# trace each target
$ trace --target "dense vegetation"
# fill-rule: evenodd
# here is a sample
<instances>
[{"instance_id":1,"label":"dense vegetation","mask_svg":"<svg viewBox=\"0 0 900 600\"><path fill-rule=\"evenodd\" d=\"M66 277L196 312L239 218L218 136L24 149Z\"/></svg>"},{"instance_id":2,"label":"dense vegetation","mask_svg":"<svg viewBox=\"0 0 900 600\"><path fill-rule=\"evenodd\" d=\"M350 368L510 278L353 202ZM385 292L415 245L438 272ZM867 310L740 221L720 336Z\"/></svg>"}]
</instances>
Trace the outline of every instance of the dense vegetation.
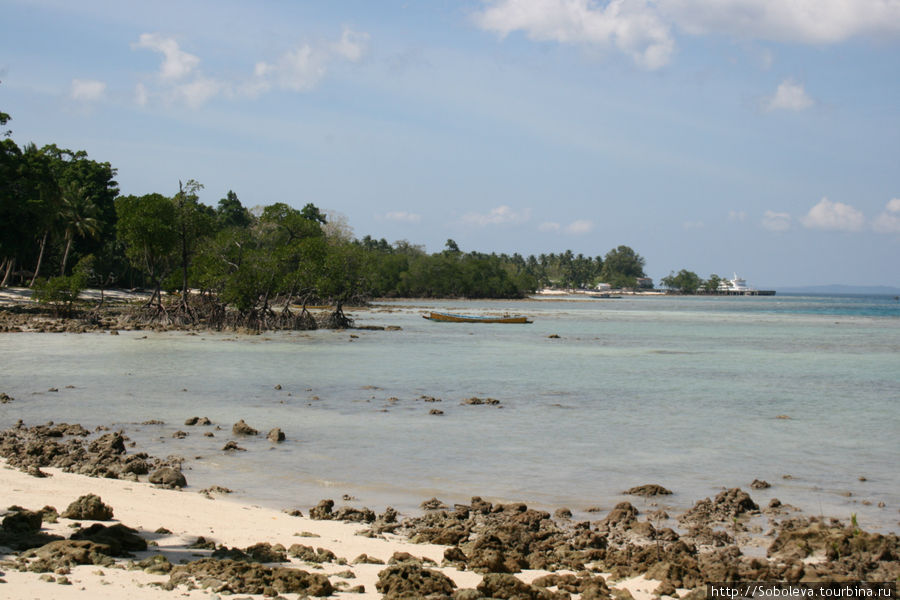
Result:
<instances>
[{"instance_id":1,"label":"dense vegetation","mask_svg":"<svg viewBox=\"0 0 900 600\"><path fill-rule=\"evenodd\" d=\"M600 258L566 253L529 256L464 252L450 239L442 251L431 254L404 240L392 244L366 236L355 240L339 227L331 227L325 214L311 203L298 210L282 202L249 210L231 190L214 208L198 201L202 185L194 180L179 183L175 194L120 195L115 170L109 163L91 160L85 152L31 144L19 147L6 131L0 140L0 286L25 285L36 288L38 298L61 300L68 307L84 286L142 288L154 291L145 309L154 318L187 322L215 318L216 322L266 327L300 327L310 318L304 307L310 304L334 305L333 325L347 324L341 307L375 297L430 297L517 298L544 286L583 288L604 281L615 287L635 287L637 278L643 277L644 259L627 246L619 246ZM163 303L161 291L174 292L175 302ZM5 126L10 116L0 112L0 125Z\"/></svg>"},{"instance_id":2,"label":"dense vegetation","mask_svg":"<svg viewBox=\"0 0 900 600\"><path fill-rule=\"evenodd\" d=\"M709 278L704 280L694 272L682 268L677 274L673 272L669 276L663 277L660 281L661 285L667 289L685 294L708 293L715 293L725 280L716 274L712 274Z\"/></svg>"}]
</instances>

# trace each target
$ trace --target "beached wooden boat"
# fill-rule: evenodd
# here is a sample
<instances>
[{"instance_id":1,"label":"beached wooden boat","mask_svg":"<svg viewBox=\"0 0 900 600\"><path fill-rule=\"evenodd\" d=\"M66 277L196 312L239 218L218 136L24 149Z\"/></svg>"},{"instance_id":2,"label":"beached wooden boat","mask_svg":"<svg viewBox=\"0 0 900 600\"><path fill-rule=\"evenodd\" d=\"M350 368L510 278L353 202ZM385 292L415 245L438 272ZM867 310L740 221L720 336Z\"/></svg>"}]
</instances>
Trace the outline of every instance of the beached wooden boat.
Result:
<instances>
[{"instance_id":1,"label":"beached wooden boat","mask_svg":"<svg viewBox=\"0 0 900 600\"><path fill-rule=\"evenodd\" d=\"M435 312L430 312L422 317L433 321L444 322L467 323L517 323L521 324L533 322L521 315L496 317L497 316L474 316Z\"/></svg>"}]
</instances>

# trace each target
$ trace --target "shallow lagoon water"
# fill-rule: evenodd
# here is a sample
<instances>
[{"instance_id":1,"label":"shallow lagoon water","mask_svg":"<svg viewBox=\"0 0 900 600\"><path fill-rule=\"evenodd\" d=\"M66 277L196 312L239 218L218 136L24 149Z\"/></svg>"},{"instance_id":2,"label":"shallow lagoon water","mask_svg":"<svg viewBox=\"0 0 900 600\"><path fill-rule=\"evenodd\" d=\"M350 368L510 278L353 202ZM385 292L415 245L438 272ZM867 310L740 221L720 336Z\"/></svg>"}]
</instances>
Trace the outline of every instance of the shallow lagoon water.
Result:
<instances>
[{"instance_id":1,"label":"shallow lagoon water","mask_svg":"<svg viewBox=\"0 0 900 600\"><path fill-rule=\"evenodd\" d=\"M432 495L447 502L466 501L474 494L501 501L520 500L549 509L566 506L577 512L593 505L608 509L625 498L619 492L634 485L657 482L677 492L663 501L679 510L726 487L748 487L755 478L769 480L773 488L750 493L760 505L775 497L812 513L847 518L855 512L863 526L896 532L900 506L897 465L900 461L900 303L888 297L775 297L739 298L630 298L602 300L538 300L511 302L388 301L354 314L360 325L400 325L402 331L322 331L243 336L223 333L13 334L0 336L0 389L17 399L0 407L0 426L69 420L90 426L118 424L148 453L185 455L188 480L196 489L217 483L233 489L244 499L281 508L308 508L324 497L351 495L377 511L389 504L407 512ZM443 324L420 318L430 309L478 314L511 312L531 315L532 325ZM232 423L242 418L263 432L276 425L286 432L288 442L274 446L262 437L238 440L248 452L222 453ZM209 439L201 434L211 428L185 427L183 421L193 415L208 417L224 428ZM470 396L497 398L504 406L464 406L459 403ZM191 434L184 440L170 437L178 428ZM140 425L151 418L166 425ZM426 404L423 395L442 399Z\"/></svg>"}]
</instances>

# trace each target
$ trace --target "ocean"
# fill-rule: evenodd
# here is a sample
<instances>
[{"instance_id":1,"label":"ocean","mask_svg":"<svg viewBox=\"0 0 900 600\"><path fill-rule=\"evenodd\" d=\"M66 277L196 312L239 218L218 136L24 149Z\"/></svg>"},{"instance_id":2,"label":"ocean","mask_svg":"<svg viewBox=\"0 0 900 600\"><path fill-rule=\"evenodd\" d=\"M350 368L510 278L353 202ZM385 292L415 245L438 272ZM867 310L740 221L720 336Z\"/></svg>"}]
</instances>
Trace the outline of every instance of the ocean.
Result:
<instances>
[{"instance_id":1,"label":"ocean","mask_svg":"<svg viewBox=\"0 0 900 600\"><path fill-rule=\"evenodd\" d=\"M778 296L770 297L653 297L532 299L520 301L385 301L351 313L359 325L398 326L394 331L359 330L274 333L259 335L140 331L105 334L0 334L0 390L16 400L0 406L0 427L56 421L119 427L150 455L183 455L186 477L194 489L218 484L235 490L235 497L255 504L306 510L323 498L352 497L351 504L380 511L389 505L408 513L433 495L447 503L468 501L475 494L494 501L520 501L549 510L565 506L581 517L590 506L607 510L627 499L643 510L649 501L621 495L627 487L657 482L675 493L657 502L674 514L726 487L742 487L762 506L776 497L809 513L848 519L854 513L863 528L897 532L900 518L900 302L889 296ZM482 314L521 313L535 320L526 325L436 323L420 318L428 310ZM255 438L234 438L230 426L240 418L262 432ZM206 416L222 428L184 426L190 416ZM265 440L265 432L279 426L288 438L277 446ZM223 453L223 444L232 438L248 451ZM471 397L498 399L499 405L465 405ZM754 478L770 482L768 490L749 490ZM183 440L171 437L178 429L189 433Z\"/></svg>"}]
</instances>

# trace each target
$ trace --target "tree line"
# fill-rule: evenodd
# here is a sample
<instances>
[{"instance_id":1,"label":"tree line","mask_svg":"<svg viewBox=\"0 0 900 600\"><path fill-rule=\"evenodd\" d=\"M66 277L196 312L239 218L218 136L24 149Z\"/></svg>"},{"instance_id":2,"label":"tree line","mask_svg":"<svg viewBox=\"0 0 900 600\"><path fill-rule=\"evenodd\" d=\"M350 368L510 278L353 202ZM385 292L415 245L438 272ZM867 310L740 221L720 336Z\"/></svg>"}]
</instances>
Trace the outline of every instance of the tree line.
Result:
<instances>
[{"instance_id":1,"label":"tree line","mask_svg":"<svg viewBox=\"0 0 900 600\"><path fill-rule=\"evenodd\" d=\"M520 298L542 286L584 288L603 280L615 287L633 287L643 274L644 259L628 246L618 246L601 258L567 252L527 256L463 251L450 239L442 251L429 254L421 247L403 240L392 243L366 236L358 240L329 227L328 216L310 202L300 210L282 202L249 210L232 190L213 207L199 201L202 184L193 180L181 181L173 194L122 195L115 179L117 172L109 163L92 160L86 152L29 144L19 148L7 130L0 140L0 287L19 284L35 288L37 295L72 300L83 286L145 288L152 292L145 309L155 318L191 322L210 320L267 327L310 325L307 305L333 305L333 325L347 324L342 307L376 297ZM0 127L8 124L9 116L0 111ZM163 302L163 292L169 292L176 301Z\"/></svg>"},{"instance_id":2,"label":"tree line","mask_svg":"<svg viewBox=\"0 0 900 600\"><path fill-rule=\"evenodd\" d=\"M721 285L728 281L715 274L711 274L708 279L703 279L695 272L686 269L682 269L677 273L672 272L669 276L663 277L660 281L661 285L670 290L686 294L707 293L713 293L717 291Z\"/></svg>"}]
</instances>

